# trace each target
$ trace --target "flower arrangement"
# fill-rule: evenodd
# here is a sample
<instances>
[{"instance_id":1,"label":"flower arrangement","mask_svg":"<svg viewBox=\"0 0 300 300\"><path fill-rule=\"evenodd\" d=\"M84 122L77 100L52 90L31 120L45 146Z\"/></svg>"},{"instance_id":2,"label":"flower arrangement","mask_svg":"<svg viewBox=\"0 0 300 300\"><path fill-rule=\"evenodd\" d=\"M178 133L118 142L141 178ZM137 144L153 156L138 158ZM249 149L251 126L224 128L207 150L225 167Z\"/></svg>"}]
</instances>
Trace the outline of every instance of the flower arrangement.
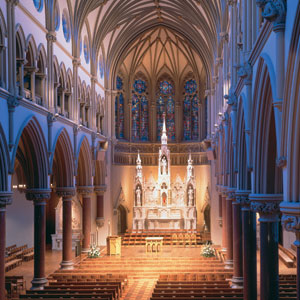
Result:
<instances>
[{"instance_id":1,"label":"flower arrangement","mask_svg":"<svg viewBox=\"0 0 300 300\"><path fill-rule=\"evenodd\" d=\"M88 257L91 258L96 258L100 257L100 249L95 246L96 245L91 245L90 250L88 252Z\"/></svg>"},{"instance_id":2,"label":"flower arrangement","mask_svg":"<svg viewBox=\"0 0 300 300\"><path fill-rule=\"evenodd\" d=\"M215 251L210 244L207 244L203 246L201 250L201 255L205 257L214 257L215 255Z\"/></svg>"}]
</instances>

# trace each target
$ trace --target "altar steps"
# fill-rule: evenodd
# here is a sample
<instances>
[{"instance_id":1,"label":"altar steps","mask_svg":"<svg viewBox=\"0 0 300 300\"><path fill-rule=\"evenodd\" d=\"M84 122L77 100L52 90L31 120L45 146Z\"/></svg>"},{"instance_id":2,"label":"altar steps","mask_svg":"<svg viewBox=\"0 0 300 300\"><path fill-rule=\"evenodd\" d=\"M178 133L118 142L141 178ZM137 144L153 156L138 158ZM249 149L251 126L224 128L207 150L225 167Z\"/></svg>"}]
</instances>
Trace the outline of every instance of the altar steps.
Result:
<instances>
[{"instance_id":1,"label":"altar steps","mask_svg":"<svg viewBox=\"0 0 300 300\"><path fill-rule=\"evenodd\" d=\"M126 232L122 237L122 246L141 246L146 244L145 237L163 237L163 245L189 246L195 246L203 244L211 240L210 233L206 233L198 231L177 230L169 231L162 231L156 230L158 231Z\"/></svg>"}]
</instances>

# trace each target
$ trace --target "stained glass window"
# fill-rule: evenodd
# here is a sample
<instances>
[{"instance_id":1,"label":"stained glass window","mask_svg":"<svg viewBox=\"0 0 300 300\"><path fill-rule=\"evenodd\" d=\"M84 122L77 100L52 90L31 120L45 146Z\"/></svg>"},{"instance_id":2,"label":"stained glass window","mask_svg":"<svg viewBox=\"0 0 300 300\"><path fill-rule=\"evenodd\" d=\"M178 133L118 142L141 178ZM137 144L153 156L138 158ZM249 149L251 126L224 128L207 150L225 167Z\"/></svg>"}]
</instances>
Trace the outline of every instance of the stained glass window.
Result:
<instances>
[{"instance_id":1,"label":"stained glass window","mask_svg":"<svg viewBox=\"0 0 300 300\"><path fill-rule=\"evenodd\" d=\"M60 15L58 3L56 3L55 9L54 22L55 26L55 30L58 31L60 26Z\"/></svg>"},{"instance_id":2,"label":"stained glass window","mask_svg":"<svg viewBox=\"0 0 300 300\"><path fill-rule=\"evenodd\" d=\"M157 139L159 140L161 139L161 135L163 123L163 118L165 113L166 121L166 125L167 133L169 140L175 140L175 111L174 92L174 88L172 84L167 80L159 81L159 91L157 101Z\"/></svg>"},{"instance_id":3,"label":"stained glass window","mask_svg":"<svg viewBox=\"0 0 300 300\"><path fill-rule=\"evenodd\" d=\"M115 99L115 129L116 137L121 139L124 138L124 97L122 87L123 89L123 82L122 80L118 75L116 81L116 85L118 92L118 94Z\"/></svg>"},{"instance_id":4,"label":"stained glass window","mask_svg":"<svg viewBox=\"0 0 300 300\"><path fill-rule=\"evenodd\" d=\"M104 76L104 59L102 53L99 58L99 68L100 78L102 79Z\"/></svg>"},{"instance_id":5,"label":"stained glass window","mask_svg":"<svg viewBox=\"0 0 300 300\"><path fill-rule=\"evenodd\" d=\"M66 41L69 42L70 40L70 22L69 24L68 14L66 10L64 10L62 14L62 23L63 33Z\"/></svg>"},{"instance_id":6,"label":"stained glass window","mask_svg":"<svg viewBox=\"0 0 300 300\"><path fill-rule=\"evenodd\" d=\"M147 89L146 82L143 80L139 79L134 82L133 86L132 97L132 140L137 141L148 141L148 101L146 93L146 87Z\"/></svg>"},{"instance_id":7,"label":"stained glass window","mask_svg":"<svg viewBox=\"0 0 300 300\"><path fill-rule=\"evenodd\" d=\"M34 5L38 12L41 12L43 8L43 0L33 0Z\"/></svg>"},{"instance_id":8,"label":"stained glass window","mask_svg":"<svg viewBox=\"0 0 300 300\"><path fill-rule=\"evenodd\" d=\"M86 63L89 63L89 51L88 40L86 36L85 35L83 48L84 52L84 55Z\"/></svg>"},{"instance_id":9,"label":"stained glass window","mask_svg":"<svg viewBox=\"0 0 300 300\"><path fill-rule=\"evenodd\" d=\"M197 140L199 136L199 130L198 126L199 118L199 106L198 108L199 102L197 92L197 84L195 80L191 79L191 80L186 81L184 88L185 88L185 92L183 104L183 132L184 140Z\"/></svg>"}]
</instances>

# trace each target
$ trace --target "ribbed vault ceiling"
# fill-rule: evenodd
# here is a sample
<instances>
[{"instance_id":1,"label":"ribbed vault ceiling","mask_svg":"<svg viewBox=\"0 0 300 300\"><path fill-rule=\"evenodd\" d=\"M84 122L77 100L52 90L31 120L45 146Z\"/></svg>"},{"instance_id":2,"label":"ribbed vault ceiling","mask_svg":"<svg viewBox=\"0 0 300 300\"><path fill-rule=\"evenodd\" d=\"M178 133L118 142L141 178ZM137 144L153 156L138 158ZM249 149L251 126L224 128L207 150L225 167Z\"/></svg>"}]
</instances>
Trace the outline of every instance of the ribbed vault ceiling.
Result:
<instances>
[{"instance_id":1,"label":"ribbed vault ceiling","mask_svg":"<svg viewBox=\"0 0 300 300\"><path fill-rule=\"evenodd\" d=\"M216 56L218 41L218 34L221 30L222 24L222 8L224 0L73 0L72 4L74 20L74 27L80 32L84 23L88 25L91 36L91 42L92 56L96 61L101 47L106 59L106 68L111 71L109 77L112 79L117 71L121 61L123 61L137 41L141 41L147 32L152 29L165 27L171 30L169 32L175 33L176 37L172 42L181 40L191 48L197 53L202 60L205 67L209 73L214 60Z\"/></svg>"}]
</instances>

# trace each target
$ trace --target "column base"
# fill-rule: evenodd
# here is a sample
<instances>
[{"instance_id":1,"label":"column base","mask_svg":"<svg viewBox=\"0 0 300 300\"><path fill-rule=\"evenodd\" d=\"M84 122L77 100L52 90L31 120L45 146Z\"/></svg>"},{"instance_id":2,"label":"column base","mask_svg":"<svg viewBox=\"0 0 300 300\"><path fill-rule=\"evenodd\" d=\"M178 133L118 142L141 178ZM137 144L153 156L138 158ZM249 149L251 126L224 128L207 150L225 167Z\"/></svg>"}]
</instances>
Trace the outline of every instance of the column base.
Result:
<instances>
[{"instance_id":1,"label":"column base","mask_svg":"<svg viewBox=\"0 0 300 300\"><path fill-rule=\"evenodd\" d=\"M225 263L225 269L233 269L233 260L226 260Z\"/></svg>"},{"instance_id":2,"label":"column base","mask_svg":"<svg viewBox=\"0 0 300 300\"><path fill-rule=\"evenodd\" d=\"M60 263L61 269L67 270L70 270L74 268L74 262L72 261L63 261Z\"/></svg>"},{"instance_id":3,"label":"column base","mask_svg":"<svg viewBox=\"0 0 300 300\"><path fill-rule=\"evenodd\" d=\"M231 288L243 288L243 281L244 283L243 277L233 277L231 282L232 282Z\"/></svg>"},{"instance_id":4,"label":"column base","mask_svg":"<svg viewBox=\"0 0 300 300\"><path fill-rule=\"evenodd\" d=\"M32 287L29 289L34 290L43 290L45 285L47 284L48 280L45 278L35 278L30 282L32 283Z\"/></svg>"},{"instance_id":5,"label":"column base","mask_svg":"<svg viewBox=\"0 0 300 300\"><path fill-rule=\"evenodd\" d=\"M80 252L84 253L88 253L90 249L91 248L82 248L82 251Z\"/></svg>"}]
</instances>

